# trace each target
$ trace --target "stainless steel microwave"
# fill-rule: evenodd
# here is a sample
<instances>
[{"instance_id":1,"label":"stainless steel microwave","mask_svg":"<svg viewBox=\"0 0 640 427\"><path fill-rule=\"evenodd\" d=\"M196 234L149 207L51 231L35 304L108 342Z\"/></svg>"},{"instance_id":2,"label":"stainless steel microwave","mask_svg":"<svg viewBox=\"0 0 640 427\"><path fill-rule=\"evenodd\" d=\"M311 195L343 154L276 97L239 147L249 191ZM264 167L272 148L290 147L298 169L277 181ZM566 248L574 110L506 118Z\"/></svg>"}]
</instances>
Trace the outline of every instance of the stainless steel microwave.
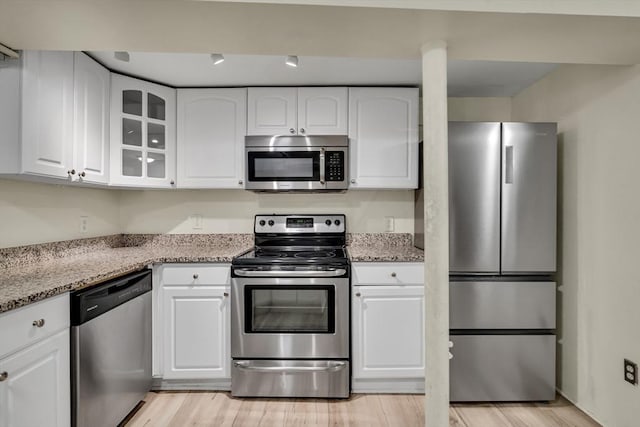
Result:
<instances>
[{"instance_id":1,"label":"stainless steel microwave","mask_svg":"<svg viewBox=\"0 0 640 427\"><path fill-rule=\"evenodd\" d=\"M348 136L246 136L245 141L245 156L246 160L245 177L245 189L259 191L338 191L347 189L349 180Z\"/></svg>"}]
</instances>

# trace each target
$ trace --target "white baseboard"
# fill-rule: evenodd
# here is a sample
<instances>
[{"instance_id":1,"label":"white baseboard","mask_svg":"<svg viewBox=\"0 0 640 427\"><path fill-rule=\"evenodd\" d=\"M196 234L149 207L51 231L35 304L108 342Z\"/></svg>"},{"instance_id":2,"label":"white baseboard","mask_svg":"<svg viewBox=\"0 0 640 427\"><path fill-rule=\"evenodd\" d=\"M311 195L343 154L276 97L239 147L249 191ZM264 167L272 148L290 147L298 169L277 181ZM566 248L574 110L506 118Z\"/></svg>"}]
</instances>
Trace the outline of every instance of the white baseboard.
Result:
<instances>
[{"instance_id":1,"label":"white baseboard","mask_svg":"<svg viewBox=\"0 0 640 427\"><path fill-rule=\"evenodd\" d=\"M587 415L600 425L604 426L605 424L595 417L591 412L592 411L587 410L577 403L571 398L566 395L562 390L558 389L555 391L571 403L576 407Z\"/></svg>"},{"instance_id":2,"label":"white baseboard","mask_svg":"<svg viewBox=\"0 0 640 427\"><path fill-rule=\"evenodd\" d=\"M160 378L153 378L152 391L160 391L199 390L222 391L227 391L231 390L231 379L206 379L200 380L192 379L172 380L168 380Z\"/></svg>"}]
</instances>

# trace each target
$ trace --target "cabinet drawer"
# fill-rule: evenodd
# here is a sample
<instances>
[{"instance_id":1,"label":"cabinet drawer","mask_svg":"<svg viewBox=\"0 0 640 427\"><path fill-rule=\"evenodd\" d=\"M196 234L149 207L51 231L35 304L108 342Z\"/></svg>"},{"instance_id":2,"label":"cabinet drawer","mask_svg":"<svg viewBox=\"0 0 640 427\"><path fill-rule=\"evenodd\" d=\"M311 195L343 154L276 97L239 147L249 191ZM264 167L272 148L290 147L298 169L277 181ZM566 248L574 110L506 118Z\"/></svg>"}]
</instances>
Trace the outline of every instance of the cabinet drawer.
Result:
<instances>
[{"instance_id":1,"label":"cabinet drawer","mask_svg":"<svg viewBox=\"0 0 640 427\"><path fill-rule=\"evenodd\" d=\"M353 285L382 285L405 284L424 284L424 267L423 263L355 263L353 266Z\"/></svg>"},{"instance_id":2,"label":"cabinet drawer","mask_svg":"<svg viewBox=\"0 0 640 427\"><path fill-rule=\"evenodd\" d=\"M48 336L70 326L69 294L66 293L61 295L14 310L0 315L0 357ZM40 320L44 320L43 325L39 327L33 323Z\"/></svg>"},{"instance_id":3,"label":"cabinet drawer","mask_svg":"<svg viewBox=\"0 0 640 427\"><path fill-rule=\"evenodd\" d=\"M187 286L208 285L226 285L230 283L230 264L197 264L192 264L163 265L161 272L161 279L163 286L170 285L168 286L183 285Z\"/></svg>"},{"instance_id":4,"label":"cabinet drawer","mask_svg":"<svg viewBox=\"0 0 640 427\"><path fill-rule=\"evenodd\" d=\"M556 282L514 282L468 281L450 281L450 329L556 329Z\"/></svg>"}]
</instances>

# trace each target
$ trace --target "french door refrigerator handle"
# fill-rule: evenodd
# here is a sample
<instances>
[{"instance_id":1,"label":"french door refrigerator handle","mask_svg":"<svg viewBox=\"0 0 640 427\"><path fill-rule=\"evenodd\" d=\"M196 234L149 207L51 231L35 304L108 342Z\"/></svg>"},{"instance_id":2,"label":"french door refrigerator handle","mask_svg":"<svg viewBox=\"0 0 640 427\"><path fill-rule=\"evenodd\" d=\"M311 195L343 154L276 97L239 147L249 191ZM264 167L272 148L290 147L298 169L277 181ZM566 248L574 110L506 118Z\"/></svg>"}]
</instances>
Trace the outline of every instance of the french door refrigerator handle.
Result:
<instances>
[{"instance_id":1,"label":"french door refrigerator handle","mask_svg":"<svg viewBox=\"0 0 640 427\"><path fill-rule=\"evenodd\" d=\"M505 146L505 184L513 184L514 170L513 147L514 146Z\"/></svg>"}]
</instances>

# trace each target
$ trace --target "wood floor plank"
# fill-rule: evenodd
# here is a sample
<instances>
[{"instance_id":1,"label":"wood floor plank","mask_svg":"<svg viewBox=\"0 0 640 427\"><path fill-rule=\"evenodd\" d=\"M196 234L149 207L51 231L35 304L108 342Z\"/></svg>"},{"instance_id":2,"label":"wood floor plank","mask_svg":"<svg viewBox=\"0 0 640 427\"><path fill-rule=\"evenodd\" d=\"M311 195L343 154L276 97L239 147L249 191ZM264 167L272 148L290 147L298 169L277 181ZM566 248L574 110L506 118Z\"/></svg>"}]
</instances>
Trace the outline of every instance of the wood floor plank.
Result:
<instances>
[{"instance_id":1,"label":"wood floor plank","mask_svg":"<svg viewBox=\"0 0 640 427\"><path fill-rule=\"evenodd\" d=\"M456 411L464 423L469 427L474 426L508 427L512 427L512 426L508 419L492 404L481 404L463 405L458 404L453 405Z\"/></svg>"},{"instance_id":2,"label":"wood floor plank","mask_svg":"<svg viewBox=\"0 0 640 427\"><path fill-rule=\"evenodd\" d=\"M419 427L424 426L424 395L353 394L350 399L342 400L310 399L248 399L234 398L227 392L149 392L145 399L145 403L125 426L130 427L297 427L301 426L310 427ZM548 403L452 404L450 408L450 427L596 427L600 426L564 398Z\"/></svg>"},{"instance_id":3,"label":"wood floor plank","mask_svg":"<svg viewBox=\"0 0 640 427\"><path fill-rule=\"evenodd\" d=\"M600 427L602 426L562 396L558 396L556 400L552 402L535 404L536 409L544 413L550 418L555 420L561 427Z\"/></svg>"},{"instance_id":4,"label":"wood floor plank","mask_svg":"<svg viewBox=\"0 0 640 427\"><path fill-rule=\"evenodd\" d=\"M534 411L530 410L530 405L519 403L507 403L505 404L497 404L496 407L509 421L511 426L516 427L563 427L557 420L541 411Z\"/></svg>"},{"instance_id":5,"label":"wood floor plank","mask_svg":"<svg viewBox=\"0 0 640 427\"><path fill-rule=\"evenodd\" d=\"M171 421L188 395L188 393L182 392L165 392L161 393L156 393L150 400L149 405L145 404L126 426L139 427L163 427L170 426Z\"/></svg>"}]
</instances>

